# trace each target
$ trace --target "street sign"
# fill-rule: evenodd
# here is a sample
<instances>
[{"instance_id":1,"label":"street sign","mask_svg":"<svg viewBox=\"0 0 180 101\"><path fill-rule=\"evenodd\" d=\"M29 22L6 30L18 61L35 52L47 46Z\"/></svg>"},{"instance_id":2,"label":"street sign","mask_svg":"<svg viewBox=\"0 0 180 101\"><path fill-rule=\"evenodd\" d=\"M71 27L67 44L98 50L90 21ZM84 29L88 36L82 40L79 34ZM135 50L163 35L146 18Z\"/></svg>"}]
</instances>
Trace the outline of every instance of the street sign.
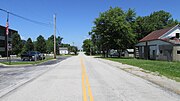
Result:
<instances>
[{"instance_id":1,"label":"street sign","mask_svg":"<svg viewBox=\"0 0 180 101\"><path fill-rule=\"evenodd\" d=\"M8 50L12 50L12 44L8 44Z\"/></svg>"}]
</instances>

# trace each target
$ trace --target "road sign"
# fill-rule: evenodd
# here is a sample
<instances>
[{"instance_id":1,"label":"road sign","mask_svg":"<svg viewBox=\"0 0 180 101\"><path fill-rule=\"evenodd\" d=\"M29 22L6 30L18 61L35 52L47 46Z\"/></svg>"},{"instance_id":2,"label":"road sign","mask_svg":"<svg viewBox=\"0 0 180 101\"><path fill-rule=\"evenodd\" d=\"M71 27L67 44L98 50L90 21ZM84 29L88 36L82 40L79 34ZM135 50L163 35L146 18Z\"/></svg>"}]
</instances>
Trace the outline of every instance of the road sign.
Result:
<instances>
[{"instance_id":1,"label":"road sign","mask_svg":"<svg viewBox=\"0 0 180 101\"><path fill-rule=\"evenodd\" d=\"M8 50L12 50L12 44L8 44Z\"/></svg>"}]
</instances>

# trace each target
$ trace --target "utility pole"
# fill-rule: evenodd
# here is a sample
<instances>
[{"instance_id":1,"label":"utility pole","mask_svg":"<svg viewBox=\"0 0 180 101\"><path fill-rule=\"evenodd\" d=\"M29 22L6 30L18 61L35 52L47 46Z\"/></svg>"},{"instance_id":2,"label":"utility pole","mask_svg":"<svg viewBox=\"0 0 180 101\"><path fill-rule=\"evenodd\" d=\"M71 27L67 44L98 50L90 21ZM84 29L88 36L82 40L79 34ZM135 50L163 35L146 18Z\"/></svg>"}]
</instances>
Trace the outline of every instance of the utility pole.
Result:
<instances>
[{"instance_id":1,"label":"utility pole","mask_svg":"<svg viewBox=\"0 0 180 101\"><path fill-rule=\"evenodd\" d=\"M9 55L8 53L9 47L8 49L9 44L8 46L9 42L8 44L9 37L8 39L9 32L9 28L8 30L9 25L8 21L9 23L9 12L7 12L7 16L6 29L6 33L7 39L6 37L7 40L6 41L7 45L6 43L7 56L7 63L9 59L9 57L8 59Z\"/></svg>"},{"instance_id":2,"label":"utility pole","mask_svg":"<svg viewBox=\"0 0 180 101\"><path fill-rule=\"evenodd\" d=\"M54 13L54 59L56 59L56 15Z\"/></svg>"}]
</instances>

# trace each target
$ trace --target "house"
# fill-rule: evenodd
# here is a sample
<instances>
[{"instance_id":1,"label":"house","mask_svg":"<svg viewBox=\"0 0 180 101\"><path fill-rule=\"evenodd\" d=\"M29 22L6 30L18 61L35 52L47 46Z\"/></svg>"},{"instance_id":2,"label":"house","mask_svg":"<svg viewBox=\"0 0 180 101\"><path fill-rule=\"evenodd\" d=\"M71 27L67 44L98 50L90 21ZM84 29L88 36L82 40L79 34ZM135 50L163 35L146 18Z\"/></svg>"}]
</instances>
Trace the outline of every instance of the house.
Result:
<instances>
[{"instance_id":1,"label":"house","mask_svg":"<svg viewBox=\"0 0 180 101\"><path fill-rule=\"evenodd\" d=\"M171 27L154 31L149 34L139 41L139 43L135 45L135 57L137 58L146 59L159 60L176 61L180 61L180 26L178 25Z\"/></svg>"},{"instance_id":2,"label":"house","mask_svg":"<svg viewBox=\"0 0 180 101\"><path fill-rule=\"evenodd\" d=\"M124 53L124 57L134 57L134 49L127 49Z\"/></svg>"},{"instance_id":3,"label":"house","mask_svg":"<svg viewBox=\"0 0 180 101\"><path fill-rule=\"evenodd\" d=\"M66 47L59 47L59 54L69 54L68 48Z\"/></svg>"},{"instance_id":4,"label":"house","mask_svg":"<svg viewBox=\"0 0 180 101\"><path fill-rule=\"evenodd\" d=\"M134 49L126 49L126 50L121 52L121 56L126 57L134 57ZM109 52L109 56L112 57L118 57L119 55L118 51L113 49L112 48Z\"/></svg>"},{"instance_id":5,"label":"house","mask_svg":"<svg viewBox=\"0 0 180 101\"><path fill-rule=\"evenodd\" d=\"M6 27L2 26L0 26L0 55L4 57L5 55L6 57L7 47L7 38L6 31ZM12 44L11 40L12 42L12 34L17 33L18 33L18 31L10 29L9 28L8 41L8 45L11 46ZM9 53L11 53L11 50L9 50Z\"/></svg>"}]
</instances>

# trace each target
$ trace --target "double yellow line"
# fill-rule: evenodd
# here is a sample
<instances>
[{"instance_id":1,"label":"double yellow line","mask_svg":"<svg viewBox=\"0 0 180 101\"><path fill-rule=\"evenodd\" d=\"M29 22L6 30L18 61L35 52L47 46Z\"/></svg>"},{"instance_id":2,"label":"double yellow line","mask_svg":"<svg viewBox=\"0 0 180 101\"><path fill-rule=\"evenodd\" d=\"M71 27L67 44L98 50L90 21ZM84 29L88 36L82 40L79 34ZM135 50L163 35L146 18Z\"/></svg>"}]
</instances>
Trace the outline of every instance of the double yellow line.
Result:
<instances>
[{"instance_id":1,"label":"double yellow line","mask_svg":"<svg viewBox=\"0 0 180 101\"><path fill-rule=\"evenodd\" d=\"M81 63L82 73L82 85L83 97L83 101L94 101L91 89L88 79L88 78L85 67L82 56L80 59Z\"/></svg>"}]
</instances>

